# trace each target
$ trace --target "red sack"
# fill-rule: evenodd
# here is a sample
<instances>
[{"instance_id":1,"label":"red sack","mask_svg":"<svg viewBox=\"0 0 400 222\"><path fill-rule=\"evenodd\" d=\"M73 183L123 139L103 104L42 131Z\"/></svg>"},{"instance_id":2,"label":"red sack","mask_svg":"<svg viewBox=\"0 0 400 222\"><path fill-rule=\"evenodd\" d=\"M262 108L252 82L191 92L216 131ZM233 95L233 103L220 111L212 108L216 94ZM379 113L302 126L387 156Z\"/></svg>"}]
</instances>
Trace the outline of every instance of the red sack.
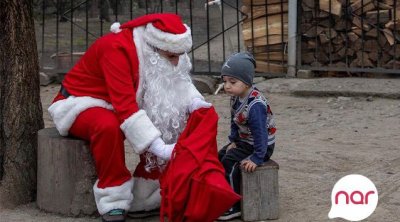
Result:
<instances>
[{"instance_id":1,"label":"red sack","mask_svg":"<svg viewBox=\"0 0 400 222\"><path fill-rule=\"evenodd\" d=\"M224 169L218 158L216 140L218 117L213 107L200 109L192 113L188 121L185 129L179 138L167 167L162 176L160 181L162 198L160 220L164 222L164 216L166 216L170 222L196 222L194 221L210 222L215 220L227 210L236 202L240 200L240 196L235 193L226 181Z\"/></svg>"}]
</instances>

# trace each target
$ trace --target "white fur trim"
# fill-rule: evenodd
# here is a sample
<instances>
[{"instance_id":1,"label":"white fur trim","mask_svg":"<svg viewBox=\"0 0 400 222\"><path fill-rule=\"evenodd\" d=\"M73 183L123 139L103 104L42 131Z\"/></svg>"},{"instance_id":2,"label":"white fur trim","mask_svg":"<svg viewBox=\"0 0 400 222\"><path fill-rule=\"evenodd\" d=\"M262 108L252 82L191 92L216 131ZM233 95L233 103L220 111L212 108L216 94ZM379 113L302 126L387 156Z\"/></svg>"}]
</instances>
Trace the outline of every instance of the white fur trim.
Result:
<instances>
[{"instance_id":1,"label":"white fur trim","mask_svg":"<svg viewBox=\"0 0 400 222\"><path fill-rule=\"evenodd\" d=\"M55 124L57 129L62 136L67 136L68 132L78 115L85 110L89 108L96 107L101 107L106 109L113 110L112 105L103 100L94 98L87 96L81 97L69 96L68 98L58 101L54 103L48 108L48 112L49 112Z\"/></svg>"},{"instance_id":2,"label":"white fur trim","mask_svg":"<svg viewBox=\"0 0 400 222\"><path fill-rule=\"evenodd\" d=\"M199 98L203 100L204 100L204 97L202 95L197 89L194 85L193 82L191 85L190 83L190 88L188 89L189 97L187 98L191 98L193 100L195 98Z\"/></svg>"},{"instance_id":3,"label":"white fur trim","mask_svg":"<svg viewBox=\"0 0 400 222\"><path fill-rule=\"evenodd\" d=\"M160 189L160 185L158 180L146 179L142 178L134 177L134 180L135 184L133 188L133 193L134 199L132 203L129 211L133 212L138 211L144 211L142 210L148 211L159 208L160 206L161 200Z\"/></svg>"},{"instance_id":4,"label":"white fur trim","mask_svg":"<svg viewBox=\"0 0 400 222\"><path fill-rule=\"evenodd\" d=\"M147 43L155 47L169 52L178 53L182 53L187 52L191 49L192 45L192 41L191 30L186 24L184 24L186 28L186 32L181 34L174 34L165 32L160 30L156 28L150 23L148 23L144 34L144 38Z\"/></svg>"},{"instance_id":5,"label":"white fur trim","mask_svg":"<svg viewBox=\"0 0 400 222\"><path fill-rule=\"evenodd\" d=\"M116 22L112 24L110 28L110 31L114 33L118 33L122 31L120 28L120 23L118 22Z\"/></svg>"},{"instance_id":6,"label":"white fur trim","mask_svg":"<svg viewBox=\"0 0 400 222\"><path fill-rule=\"evenodd\" d=\"M161 136L161 132L155 127L149 118L144 110L140 110L127 118L120 127L124 133L128 141L133 148L135 152L139 154L143 152L155 139Z\"/></svg>"},{"instance_id":7,"label":"white fur trim","mask_svg":"<svg viewBox=\"0 0 400 222\"><path fill-rule=\"evenodd\" d=\"M143 40L144 26L140 26L133 29L133 40L135 44L137 54L139 63L139 80L138 89L136 95L136 100L139 104L142 102L143 94L143 80L142 75L143 71L140 69L142 68L141 64L144 64L143 59L143 51L142 53Z\"/></svg>"},{"instance_id":8,"label":"white fur trim","mask_svg":"<svg viewBox=\"0 0 400 222\"><path fill-rule=\"evenodd\" d=\"M97 187L97 185L99 180L97 180L93 187L96 205L99 212L102 215L114 209L120 209L129 210L131 203L133 199L132 188L134 184L134 181L131 177L131 179L119 186L112 187L108 187L103 189Z\"/></svg>"}]
</instances>

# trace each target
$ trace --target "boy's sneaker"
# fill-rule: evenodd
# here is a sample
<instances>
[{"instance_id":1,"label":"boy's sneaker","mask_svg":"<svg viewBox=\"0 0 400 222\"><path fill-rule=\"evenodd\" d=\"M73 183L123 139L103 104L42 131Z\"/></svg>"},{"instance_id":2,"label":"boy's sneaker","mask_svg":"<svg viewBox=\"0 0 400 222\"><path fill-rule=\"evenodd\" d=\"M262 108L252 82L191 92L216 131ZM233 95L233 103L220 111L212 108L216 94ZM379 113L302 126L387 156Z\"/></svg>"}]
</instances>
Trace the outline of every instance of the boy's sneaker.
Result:
<instances>
[{"instance_id":1,"label":"boy's sneaker","mask_svg":"<svg viewBox=\"0 0 400 222\"><path fill-rule=\"evenodd\" d=\"M105 222L125 222L126 218L125 210L121 209L114 209L112 210L111 210L102 216L102 221Z\"/></svg>"},{"instance_id":2,"label":"boy's sneaker","mask_svg":"<svg viewBox=\"0 0 400 222\"><path fill-rule=\"evenodd\" d=\"M230 210L228 211L227 211L222 215L218 218L218 220L223 221L231 220L237 218L241 216L241 211L235 210Z\"/></svg>"}]
</instances>

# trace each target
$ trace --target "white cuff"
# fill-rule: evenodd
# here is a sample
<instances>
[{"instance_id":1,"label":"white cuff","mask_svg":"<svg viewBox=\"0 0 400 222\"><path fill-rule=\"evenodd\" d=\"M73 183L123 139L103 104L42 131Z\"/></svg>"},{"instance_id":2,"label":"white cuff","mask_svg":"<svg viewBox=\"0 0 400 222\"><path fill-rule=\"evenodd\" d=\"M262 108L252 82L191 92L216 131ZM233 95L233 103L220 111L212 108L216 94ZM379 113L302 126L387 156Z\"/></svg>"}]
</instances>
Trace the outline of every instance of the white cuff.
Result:
<instances>
[{"instance_id":1,"label":"white cuff","mask_svg":"<svg viewBox=\"0 0 400 222\"><path fill-rule=\"evenodd\" d=\"M134 181L131 177L131 179L124 183L119 186L112 187L108 187L103 189L97 187L98 179L94 185L93 188L95 199L98 211L102 215L114 209L123 209L127 211L129 210L131 203L133 199L132 189Z\"/></svg>"},{"instance_id":2,"label":"white cuff","mask_svg":"<svg viewBox=\"0 0 400 222\"><path fill-rule=\"evenodd\" d=\"M189 107L189 112L191 113L198 109L203 108L210 108L212 104L205 101L204 100L204 99L199 98L195 97L197 98L192 99L192 102L190 106Z\"/></svg>"},{"instance_id":3,"label":"white cuff","mask_svg":"<svg viewBox=\"0 0 400 222\"><path fill-rule=\"evenodd\" d=\"M129 211L133 212L138 211L148 211L156 209L160 207L161 200L159 180L155 179L147 179L138 177L134 177L134 181L135 185L133 188L133 193L134 199L131 205L131 207Z\"/></svg>"},{"instance_id":4,"label":"white cuff","mask_svg":"<svg viewBox=\"0 0 400 222\"><path fill-rule=\"evenodd\" d=\"M133 148L135 152L139 154L145 151L148 146L157 138L161 136L161 132L155 127L149 118L144 110L140 110L135 113L125 120L120 126L126 137L128 141Z\"/></svg>"}]
</instances>

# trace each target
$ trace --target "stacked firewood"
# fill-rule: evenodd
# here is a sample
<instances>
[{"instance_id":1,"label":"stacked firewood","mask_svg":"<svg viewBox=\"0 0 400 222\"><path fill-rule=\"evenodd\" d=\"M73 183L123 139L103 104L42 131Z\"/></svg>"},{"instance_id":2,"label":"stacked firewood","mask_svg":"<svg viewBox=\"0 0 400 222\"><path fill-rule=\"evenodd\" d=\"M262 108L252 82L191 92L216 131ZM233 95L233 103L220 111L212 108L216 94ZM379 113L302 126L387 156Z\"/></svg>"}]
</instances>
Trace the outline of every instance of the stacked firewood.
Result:
<instances>
[{"instance_id":1,"label":"stacked firewood","mask_svg":"<svg viewBox=\"0 0 400 222\"><path fill-rule=\"evenodd\" d=\"M243 4L241 11L246 14L246 18L243 22L242 27L242 31L245 48L253 53L257 63L256 71L266 73L275 73L280 74L286 72L286 63L287 59L285 51L288 38L288 0L242 0Z\"/></svg>"},{"instance_id":2,"label":"stacked firewood","mask_svg":"<svg viewBox=\"0 0 400 222\"><path fill-rule=\"evenodd\" d=\"M367 68L374 68L379 67L391 69L400 69L400 0L302 0L301 25L300 27L302 39L301 51L302 65L321 66Z\"/></svg>"}]
</instances>

